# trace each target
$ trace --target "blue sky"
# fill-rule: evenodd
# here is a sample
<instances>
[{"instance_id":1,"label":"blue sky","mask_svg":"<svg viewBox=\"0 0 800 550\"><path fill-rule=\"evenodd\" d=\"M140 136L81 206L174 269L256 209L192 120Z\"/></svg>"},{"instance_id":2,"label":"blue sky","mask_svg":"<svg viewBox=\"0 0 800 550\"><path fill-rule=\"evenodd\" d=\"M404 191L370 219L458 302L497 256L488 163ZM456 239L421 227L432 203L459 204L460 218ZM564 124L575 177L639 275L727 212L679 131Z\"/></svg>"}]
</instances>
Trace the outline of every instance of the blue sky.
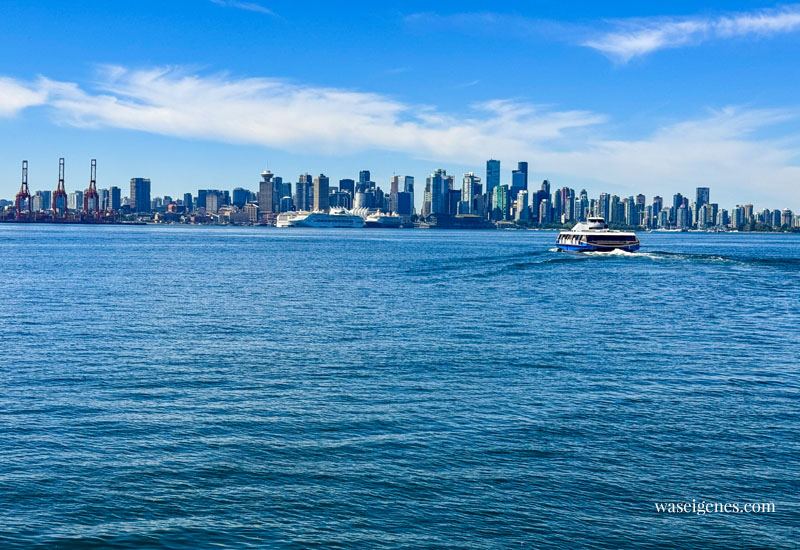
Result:
<instances>
[{"instance_id":1,"label":"blue sky","mask_svg":"<svg viewBox=\"0 0 800 550\"><path fill-rule=\"evenodd\" d=\"M533 180L550 179L553 185L586 188L593 197L605 190L622 195L692 193L696 186L710 185L713 199L726 207L749 201L758 207L800 209L800 98L800 4L667 2L449 3L396 2L379 5L220 0L121 3L111 2L28 2L4 1L0 36L0 197L12 198L19 186L19 161L29 159L31 189L54 189L59 155L67 158L67 190L87 187L90 158L98 158L98 186L122 186L135 176L151 177L154 195L177 195L200 188L257 187L258 173L266 167L294 182L300 172L325 173L335 180L369 169L384 188L393 173L424 177L439 166L459 175L472 170L483 176L486 158L501 158L506 183L517 160L529 161Z\"/></svg>"}]
</instances>

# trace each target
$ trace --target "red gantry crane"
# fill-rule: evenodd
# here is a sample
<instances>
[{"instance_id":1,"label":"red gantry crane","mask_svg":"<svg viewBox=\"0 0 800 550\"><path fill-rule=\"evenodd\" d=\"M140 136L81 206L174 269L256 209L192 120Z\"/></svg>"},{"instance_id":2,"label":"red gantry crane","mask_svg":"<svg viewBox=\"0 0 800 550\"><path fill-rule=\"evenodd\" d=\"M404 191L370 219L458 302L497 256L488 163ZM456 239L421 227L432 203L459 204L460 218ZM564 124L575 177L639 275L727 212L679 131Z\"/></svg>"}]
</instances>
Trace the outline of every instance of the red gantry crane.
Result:
<instances>
[{"instance_id":1,"label":"red gantry crane","mask_svg":"<svg viewBox=\"0 0 800 550\"><path fill-rule=\"evenodd\" d=\"M23 211L24 213L25 211L29 220L32 214L32 206L31 202L32 198L29 192L27 177L28 175L28 160L22 160L22 181L20 190L17 194L15 203L16 213L16 219L21 219Z\"/></svg>"},{"instance_id":2,"label":"red gantry crane","mask_svg":"<svg viewBox=\"0 0 800 550\"><path fill-rule=\"evenodd\" d=\"M67 194L64 185L64 158L59 158L59 177L57 189L53 192L52 201L53 218L58 219L65 220L68 214L67 199Z\"/></svg>"},{"instance_id":3,"label":"red gantry crane","mask_svg":"<svg viewBox=\"0 0 800 550\"><path fill-rule=\"evenodd\" d=\"M91 164L90 181L89 188L85 191L83 199L83 212L85 217L88 218L94 217L96 219L100 219L99 195L96 189L96 159L92 159Z\"/></svg>"}]
</instances>

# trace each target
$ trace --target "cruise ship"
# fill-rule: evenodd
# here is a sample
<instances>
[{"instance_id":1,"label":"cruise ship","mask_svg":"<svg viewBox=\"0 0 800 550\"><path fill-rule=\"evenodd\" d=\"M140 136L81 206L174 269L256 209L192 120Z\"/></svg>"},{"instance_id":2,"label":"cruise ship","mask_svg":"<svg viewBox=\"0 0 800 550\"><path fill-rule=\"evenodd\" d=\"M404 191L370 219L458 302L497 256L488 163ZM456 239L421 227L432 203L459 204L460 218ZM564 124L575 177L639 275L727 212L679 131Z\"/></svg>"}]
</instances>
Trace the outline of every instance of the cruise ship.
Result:
<instances>
[{"instance_id":1,"label":"cruise ship","mask_svg":"<svg viewBox=\"0 0 800 550\"><path fill-rule=\"evenodd\" d=\"M391 228L399 228L402 224L402 218L396 214L392 214L379 212L376 212L369 215L365 218L365 226L368 227Z\"/></svg>"},{"instance_id":2,"label":"cruise ship","mask_svg":"<svg viewBox=\"0 0 800 550\"><path fill-rule=\"evenodd\" d=\"M360 228L364 226L364 219L359 216L350 214L345 209L331 209L330 212L325 212L317 211L313 212L301 211L294 211L282 213L277 216L276 223L276 227L305 227L328 228Z\"/></svg>"},{"instance_id":3,"label":"cruise ship","mask_svg":"<svg viewBox=\"0 0 800 550\"><path fill-rule=\"evenodd\" d=\"M586 222L579 222L569 231L562 231L557 238L557 249L568 251L592 251L607 252L618 250L633 252L639 249L640 243L635 233L610 230L603 217L589 217Z\"/></svg>"}]
</instances>

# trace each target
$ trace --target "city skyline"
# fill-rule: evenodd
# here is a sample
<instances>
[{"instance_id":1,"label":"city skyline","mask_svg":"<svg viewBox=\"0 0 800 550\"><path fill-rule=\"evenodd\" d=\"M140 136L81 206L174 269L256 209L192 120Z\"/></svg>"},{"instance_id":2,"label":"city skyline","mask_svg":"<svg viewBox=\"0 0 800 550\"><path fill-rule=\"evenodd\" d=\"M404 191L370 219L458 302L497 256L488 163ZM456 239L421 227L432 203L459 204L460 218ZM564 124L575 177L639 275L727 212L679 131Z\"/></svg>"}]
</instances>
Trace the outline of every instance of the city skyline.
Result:
<instances>
[{"instance_id":1,"label":"city skyline","mask_svg":"<svg viewBox=\"0 0 800 550\"><path fill-rule=\"evenodd\" d=\"M342 178L337 181L322 173L315 177L306 172L299 175L296 182L267 170L262 171L256 187L243 187L187 190L175 197L153 193L150 178L131 177L129 196L122 196L121 187L97 188L96 160L92 158L89 187L84 191L67 191L65 184L65 159L60 157L57 188L53 191L32 188L28 179L29 161L22 161L22 183L14 201L0 199L2 222L16 219L44 221L115 221L119 219L201 223L257 223L275 225L277 214L293 211L327 211L338 208L360 213L364 217L373 212L392 213L415 225L449 227L475 228L478 219L498 224L509 222L525 225L545 226L584 221L590 216L599 216L612 224L655 229L737 229L757 223L763 229L800 228L800 217L786 206L770 207L741 202L727 206L712 200L710 187L696 187L693 201L691 195L662 193L648 197L641 193L624 196L603 192L591 197L587 190L554 185L546 178L539 187L529 180L529 162L518 161L510 182L504 182L500 176L502 163L495 159L486 159L484 178L472 172L464 173L460 185L454 175L439 167L426 178L422 193L416 193L415 176L393 175L388 192L373 180L370 170L359 170L358 179Z\"/></svg>"},{"instance_id":2,"label":"city skyline","mask_svg":"<svg viewBox=\"0 0 800 550\"><path fill-rule=\"evenodd\" d=\"M369 167L375 180L386 186L393 174L414 174L419 181L439 165L454 173L483 173L481 158L495 157L503 162L502 180L511 182L511 164L527 158L531 181L547 179L575 188L626 195L713 186L721 203L764 202L800 210L800 178L796 56L800 40L800 7L796 4L709 3L701 9L688 2L641 6L626 2L574 6L546 5L526 8L502 3L487 8L471 3L340 9L317 3L302 7L283 2L242 3L216 0L162 4L147 1L130 8L87 1L64 5L41 0L10 4L0 25L0 45L7 53L0 63L0 196L11 197L18 191L18 161L29 159L33 186L55 180L52 158L103 158L101 177L123 188L130 177L143 174L174 196L187 187L237 187L265 168L286 174L324 173L335 179ZM89 179L68 166L67 181ZM292 37L296 28L314 40Z\"/></svg>"}]
</instances>

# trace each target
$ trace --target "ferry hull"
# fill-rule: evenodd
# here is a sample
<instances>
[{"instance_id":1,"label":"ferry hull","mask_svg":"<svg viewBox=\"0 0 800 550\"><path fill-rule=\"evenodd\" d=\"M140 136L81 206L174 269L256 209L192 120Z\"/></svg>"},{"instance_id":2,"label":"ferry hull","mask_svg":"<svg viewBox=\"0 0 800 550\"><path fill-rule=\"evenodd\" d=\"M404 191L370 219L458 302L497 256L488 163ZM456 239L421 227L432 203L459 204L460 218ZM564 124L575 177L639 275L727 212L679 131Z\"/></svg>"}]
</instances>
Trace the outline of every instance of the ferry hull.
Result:
<instances>
[{"instance_id":1,"label":"ferry hull","mask_svg":"<svg viewBox=\"0 0 800 550\"><path fill-rule=\"evenodd\" d=\"M581 252L611 252L615 250L622 250L628 252L635 252L640 248L640 244L633 244L622 246L605 246L582 243L580 244L557 244L557 248L562 251Z\"/></svg>"}]
</instances>

